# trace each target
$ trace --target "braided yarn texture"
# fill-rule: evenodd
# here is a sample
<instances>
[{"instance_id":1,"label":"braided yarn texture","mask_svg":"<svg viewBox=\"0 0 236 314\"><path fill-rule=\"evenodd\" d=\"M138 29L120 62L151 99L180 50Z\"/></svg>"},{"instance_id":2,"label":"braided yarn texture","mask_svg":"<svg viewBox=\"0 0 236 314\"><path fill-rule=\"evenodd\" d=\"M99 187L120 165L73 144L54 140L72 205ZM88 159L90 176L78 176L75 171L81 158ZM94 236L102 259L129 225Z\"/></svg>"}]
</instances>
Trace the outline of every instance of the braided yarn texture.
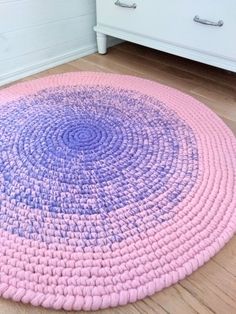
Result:
<instances>
[{"instance_id":1,"label":"braided yarn texture","mask_svg":"<svg viewBox=\"0 0 236 314\"><path fill-rule=\"evenodd\" d=\"M48 308L71 310L94 310L123 305L146 297L181 280L201 266L219 251L236 232L236 140L232 133L214 113L195 99L176 90L150 81L134 77L111 74L82 72L57 75L15 85L0 91L0 296L14 300Z\"/></svg>"}]
</instances>

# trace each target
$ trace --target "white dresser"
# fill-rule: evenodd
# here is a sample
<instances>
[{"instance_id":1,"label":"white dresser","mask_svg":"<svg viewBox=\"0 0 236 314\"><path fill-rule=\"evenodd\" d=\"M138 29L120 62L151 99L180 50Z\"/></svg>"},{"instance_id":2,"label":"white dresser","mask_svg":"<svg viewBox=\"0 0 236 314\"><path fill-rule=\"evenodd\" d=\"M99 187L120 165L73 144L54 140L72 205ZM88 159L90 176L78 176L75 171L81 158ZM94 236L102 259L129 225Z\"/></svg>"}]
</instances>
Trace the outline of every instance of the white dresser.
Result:
<instances>
[{"instance_id":1,"label":"white dresser","mask_svg":"<svg viewBox=\"0 0 236 314\"><path fill-rule=\"evenodd\" d=\"M94 28L97 33L98 52L102 54L106 53L106 35L108 35L143 45L215 66L236 72L236 0L97 0L97 24Z\"/></svg>"}]
</instances>

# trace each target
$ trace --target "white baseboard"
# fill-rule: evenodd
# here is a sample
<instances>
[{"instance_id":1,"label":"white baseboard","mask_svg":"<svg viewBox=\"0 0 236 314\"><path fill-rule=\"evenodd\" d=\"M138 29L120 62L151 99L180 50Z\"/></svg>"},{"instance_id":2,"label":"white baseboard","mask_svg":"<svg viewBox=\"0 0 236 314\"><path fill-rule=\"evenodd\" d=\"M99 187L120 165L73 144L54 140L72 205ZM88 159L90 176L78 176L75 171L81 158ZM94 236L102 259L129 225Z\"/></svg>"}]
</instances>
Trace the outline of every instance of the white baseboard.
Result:
<instances>
[{"instance_id":1,"label":"white baseboard","mask_svg":"<svg viewBox=\"0 0 236 314\"><path fill-rule=\"evenodd\" d=\"M90 54L97 52L97 47L96 43L87 46L61 55L52 58L46 59L37 63L18 69L16 71L0 75L0 86L13 82L28 76L33 75L40 72L68 62L72 61ZM123 41L118 39L113 38L109 38L108 42L108 46L111 47Z\"/></svg>"}]
</instances>

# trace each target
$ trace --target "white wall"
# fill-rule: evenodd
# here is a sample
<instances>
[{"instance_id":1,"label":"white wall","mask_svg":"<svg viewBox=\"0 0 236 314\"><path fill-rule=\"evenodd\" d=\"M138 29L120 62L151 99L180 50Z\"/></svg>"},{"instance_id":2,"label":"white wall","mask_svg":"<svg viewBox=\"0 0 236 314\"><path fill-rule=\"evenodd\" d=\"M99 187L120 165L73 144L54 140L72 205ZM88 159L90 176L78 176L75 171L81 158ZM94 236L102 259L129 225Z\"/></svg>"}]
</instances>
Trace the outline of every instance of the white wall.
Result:
<instances>
[{"instance_id":1,"label":"white wall","mask_svg":"<svg viewBox=\"0 0 236 314\"><path fill-rule=\"evenodd\" d=\"M95 0L0 0L0 85L4 84L23 77L66 62L91 53L96 52L96 45L95 34L93 30L95 23Z\"/></svg>"}]
</instances>

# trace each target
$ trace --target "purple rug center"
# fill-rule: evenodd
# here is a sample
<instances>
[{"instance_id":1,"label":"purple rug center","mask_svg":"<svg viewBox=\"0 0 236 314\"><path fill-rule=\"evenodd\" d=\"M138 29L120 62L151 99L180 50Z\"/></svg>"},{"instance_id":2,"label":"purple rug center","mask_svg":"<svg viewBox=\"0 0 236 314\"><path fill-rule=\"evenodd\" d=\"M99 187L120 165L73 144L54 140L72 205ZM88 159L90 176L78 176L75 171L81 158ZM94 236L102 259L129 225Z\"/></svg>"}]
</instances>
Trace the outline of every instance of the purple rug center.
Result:
<instances>
[{"instance_id":1,"label":"purple rug center","mask_svg":"<svg viewBox=\"0 0 236 314\"><path fill-rule=\"evenodd\" d=\"M107 243L119 242L127 236L124 225L132 225L133 232L140 232L138 221L142 218L139 214L145 207L147 211L155 206L153 221L160 223L173 216L175 206L186 197L196 181L198 165L198 157L196 139L190 127L165 105L151 98L136 92L98 87L65 88L45 90L35 95L18 100L0 110L0 169L2 180L0 191L4 196L0 202L9 201L15 206L42 211L36 221L24 219L16 211L13 218L10 212L0 212L0 223L6 230L23 237L47 241L40 233L47 219L63 218L63 215L85 215L89 221L93 215L98 214L99 228L103 228L103 234L107 234ZM94 245L98 243L99 232L89 232L89 227L86 232L79 230L75 222L60 230L60 236L69 240L71 231L82 235L84 245ZM127 206L129 220L121 221L120 228L115 233L108 228L113 216ZM90 222L93 226L95 231L97 227L96 222ZM60 226L55 224L54 229L59 230Z\"/></svg>"}]
</instances>

